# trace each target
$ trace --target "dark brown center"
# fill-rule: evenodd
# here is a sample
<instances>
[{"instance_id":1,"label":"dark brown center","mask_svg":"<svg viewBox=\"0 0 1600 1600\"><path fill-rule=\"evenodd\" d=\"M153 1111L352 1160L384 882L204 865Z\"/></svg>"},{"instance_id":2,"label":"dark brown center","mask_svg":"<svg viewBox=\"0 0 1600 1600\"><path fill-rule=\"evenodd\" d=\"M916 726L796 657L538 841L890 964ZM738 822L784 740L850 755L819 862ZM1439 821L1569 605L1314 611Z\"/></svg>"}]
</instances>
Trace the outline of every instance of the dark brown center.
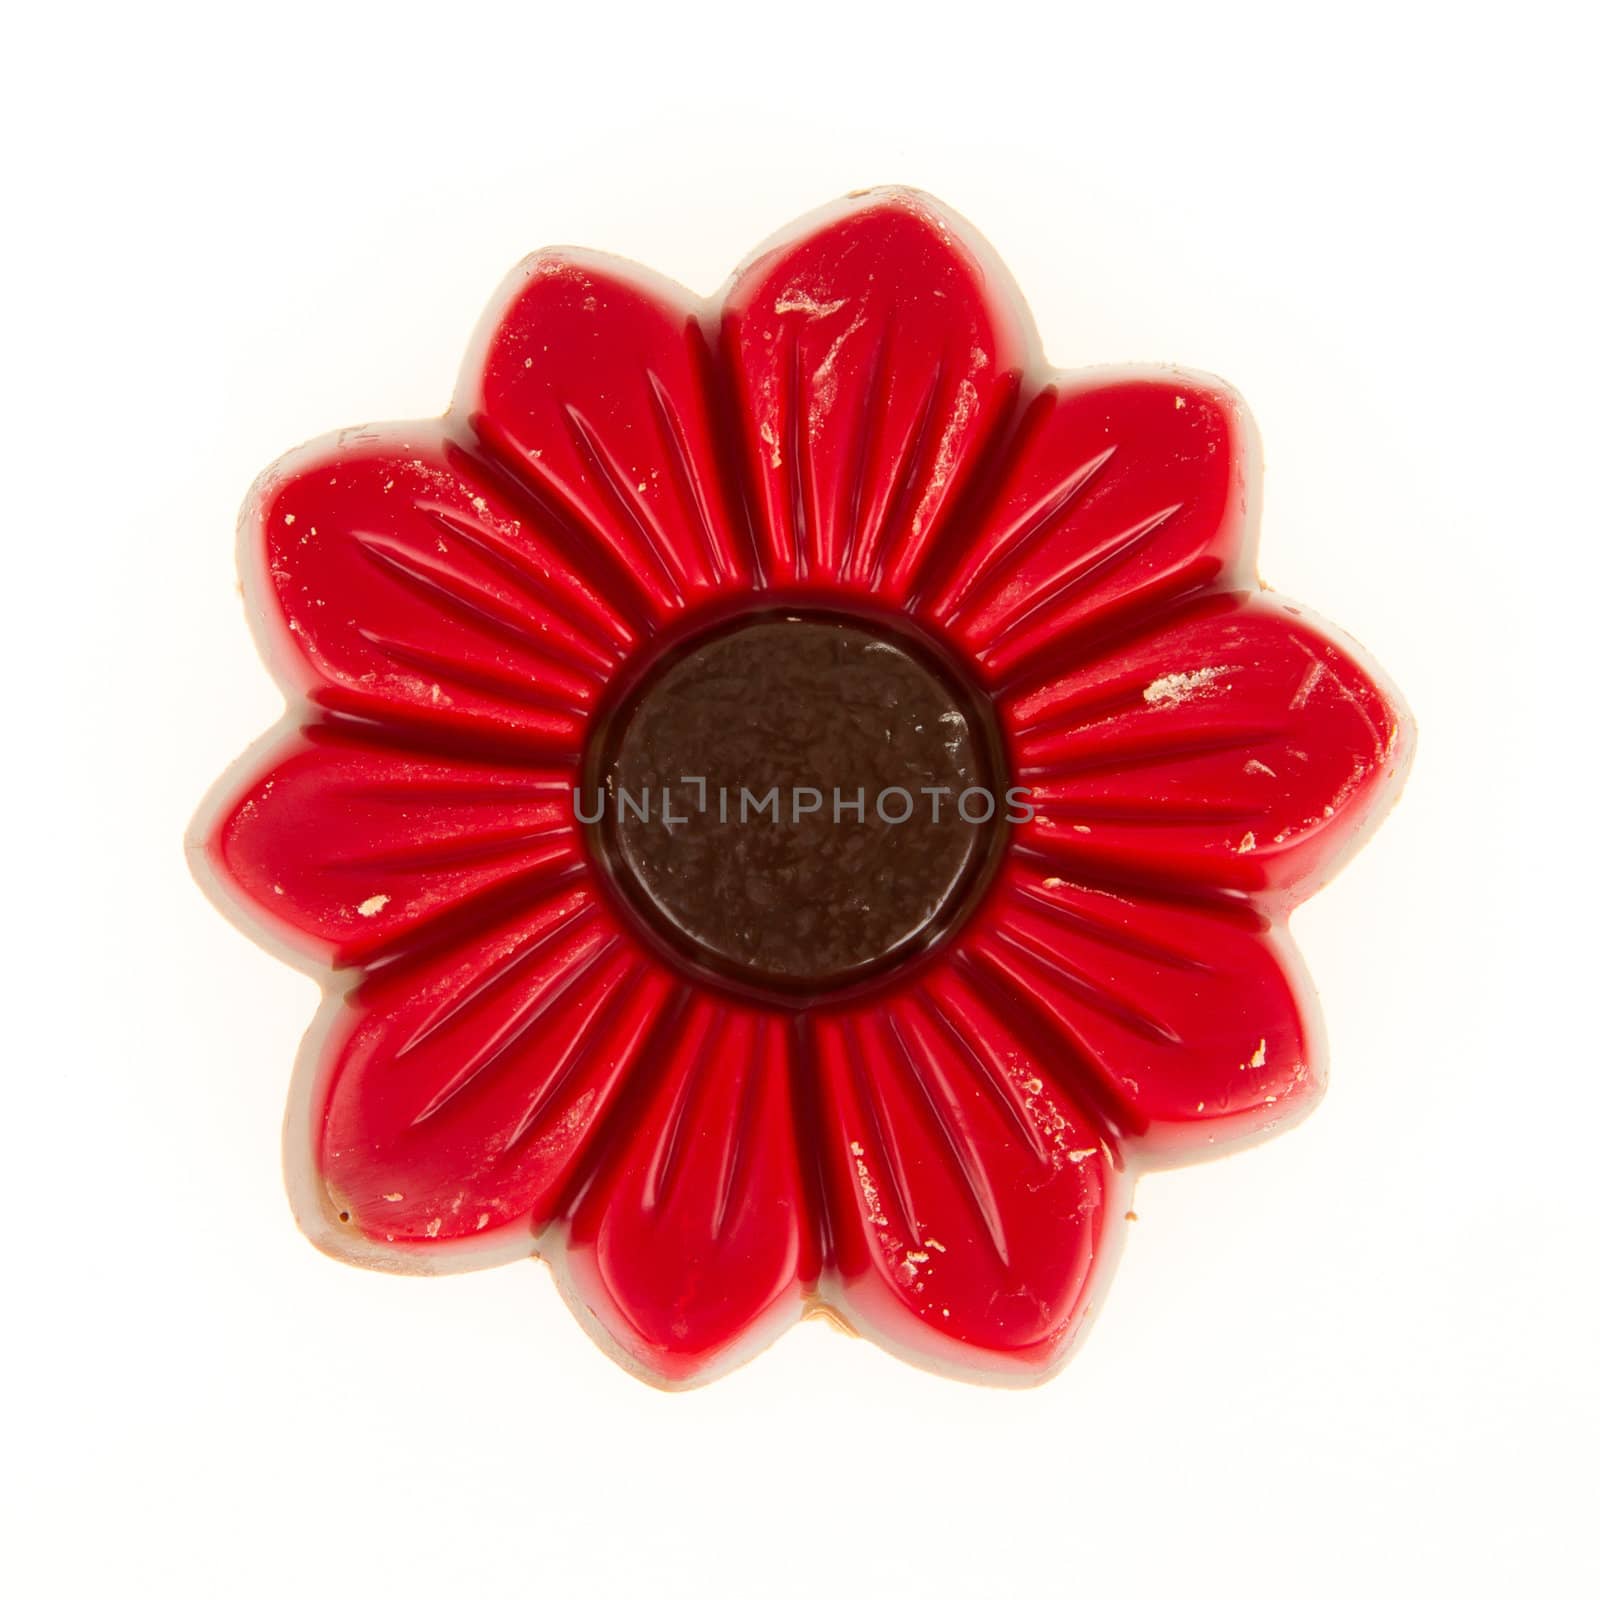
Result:
<instances>
[{"instance_id":1,"label":"dark brown center","mask_svg":"<svg viewBox=\"0 0 1600 1600\"><path fill-rule=\"evenodd\" d=\"M591 755L585 812L598 852L624 896L679 958L744 985L802 995L855 984L924 949L959 921L984 881L1007 806L997 740L987 704L925 647L896 630L828 615L767 613L701 638L657 665L610 720Z\"/></svg>"}]
</instances>

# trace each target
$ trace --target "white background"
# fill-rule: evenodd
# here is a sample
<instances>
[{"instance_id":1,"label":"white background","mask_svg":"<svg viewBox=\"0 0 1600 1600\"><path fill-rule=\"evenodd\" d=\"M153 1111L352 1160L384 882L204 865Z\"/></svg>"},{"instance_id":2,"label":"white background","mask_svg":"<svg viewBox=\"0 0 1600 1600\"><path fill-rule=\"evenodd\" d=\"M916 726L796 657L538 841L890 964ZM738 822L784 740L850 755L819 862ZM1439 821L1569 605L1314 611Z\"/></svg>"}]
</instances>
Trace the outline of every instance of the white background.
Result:
<instances>
[{"instance_id":1,"label":"white background","mask_svg":"<svg viewBox=\"0 0 1600 1600\"><path fill-rule=\"evenodd\" d=\"M5 1490L0 1575L17 1595L1238 1595L1595 1590L1596 1268L1594 937L1596 418L1593 48L1577 5L1066 5L544 6L47 7L7 23L3 387L4 982ZM185 875L180 835L212 778L279 712L233 591L232 519L253 473L298 440L347 423L438 412L482 303L522 253L566 241L637 257L706 293L766 233L842 191L887 180L926 186L973 220L1013 268L1058 363L1167 359L1223 373L1246 393L1267 442L1264 576L1362 639L1408 694L1422 731L1413 783L1377 841L1295 923L1329 1015L1332 1094L1301 1132L1218 1165L1145 1179L1118 1282L1082 1354L1043 1390L999 1393L934 1379L814 1323L704 1392L656 1394L596 1354L535 1265L425 1282L365 1274L321 1258L294 1230L278 1179L280 1103L315 990L222 922Z\"/></svg>"}]
</instances>

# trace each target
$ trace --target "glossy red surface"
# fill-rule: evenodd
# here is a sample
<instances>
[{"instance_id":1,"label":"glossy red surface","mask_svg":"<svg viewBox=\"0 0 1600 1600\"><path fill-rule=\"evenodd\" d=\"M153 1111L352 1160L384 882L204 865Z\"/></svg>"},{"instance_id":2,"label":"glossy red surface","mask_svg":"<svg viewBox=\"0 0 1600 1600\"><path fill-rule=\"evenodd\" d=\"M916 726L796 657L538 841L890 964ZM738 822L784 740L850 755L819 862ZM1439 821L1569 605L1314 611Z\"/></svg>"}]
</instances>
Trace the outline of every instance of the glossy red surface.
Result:
<instances>
[{"instance_id":1,"label":"glossy red surface","mask_svg":"<svg viewBox=\"0 0 1600 1600\"><path fill-rule=\"evenodd\" d=\"M1393 799L1411 753L1405 711L1357 648L1259 587L1254 570L1260 468L1243 403L1216 380L1168 369L1064 375L1045 366L1022 301L980 239L922 194L873 190L806 220L755 255L710 303L628 264L581 252L545 251L520 266L489 312L444 420L348 431L295 451L262 476L244 509L240 550L250 616L291 710L209 801L195 835L196 870L263 939L323 976L330 994L304 1051L288 1116L287 1161L296 1215L321 1248L368 1265L429 1272L541 1254L606 1349L655 1382L703 1381L818 1307L916 1362L994 1381L1030 1381L1054 1369L1103 1291L1138 1168L1213 1153L1289 1125L1318 1098L1324 1070L1313 997L1284 929L1288 911L1336 868ZM867 990L767 999L720 989L650 939L594 861L570 798L595 721L652 656L702 623L789 603L894 619L954 656L993 705L1014 781L1033 788L1038 814L1011 831L981 903L949 938Z\"/></svg>"}]
</instances>

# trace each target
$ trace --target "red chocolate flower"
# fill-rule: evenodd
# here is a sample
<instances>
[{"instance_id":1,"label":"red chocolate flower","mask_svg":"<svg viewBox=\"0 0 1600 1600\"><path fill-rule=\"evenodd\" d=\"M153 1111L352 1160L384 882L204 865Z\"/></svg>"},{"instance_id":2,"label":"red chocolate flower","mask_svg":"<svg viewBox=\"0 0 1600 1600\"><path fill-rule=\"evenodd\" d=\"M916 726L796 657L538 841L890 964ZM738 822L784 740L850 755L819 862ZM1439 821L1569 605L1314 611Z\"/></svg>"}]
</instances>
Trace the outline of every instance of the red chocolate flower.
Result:
<instances>
[{"instance_id":1,"label":"red chocolate flower","mask_svg":"<svg viewBox=\"0 0 1600 1600\"><path fill-rule=\"evenodd\" d=\"M911 1360L997 1381L1034 1381L1059 1363L1104 1286L1136 1169L1237 1147L1303 1116L1324 1084L1314 1000L1283 926L1289 910L1333 872L1394 798L1411 750L1405 711L1355 648L1261 589L1253 569L1259 480L1253 431L1240 400L1217 381L1167 369L1065 374L1045 369L1021 298L981 240L921 194L874 190L808 220L755 255L713 303L601 255L550 250L523 263L489 312L444 420L348 431L296 451L264 474L245 507L240 552L251 616L292 710L208 808L194 848L203 879L227 892L261 935L325 976L331 992L304 1055L288 1119L287 1160L296 1215L318 1246L364 1264L429 1273L540 1254L607 1349L656 1382L703 1381L820 1307ZM574 788L615 796L617 774L850 774L859 755L867 794L923 791L940 771L1030 791L1031 818L894 831L874 812L727 823L701 813L678 834L578 819Z\"/></svg>"}]
</instances>

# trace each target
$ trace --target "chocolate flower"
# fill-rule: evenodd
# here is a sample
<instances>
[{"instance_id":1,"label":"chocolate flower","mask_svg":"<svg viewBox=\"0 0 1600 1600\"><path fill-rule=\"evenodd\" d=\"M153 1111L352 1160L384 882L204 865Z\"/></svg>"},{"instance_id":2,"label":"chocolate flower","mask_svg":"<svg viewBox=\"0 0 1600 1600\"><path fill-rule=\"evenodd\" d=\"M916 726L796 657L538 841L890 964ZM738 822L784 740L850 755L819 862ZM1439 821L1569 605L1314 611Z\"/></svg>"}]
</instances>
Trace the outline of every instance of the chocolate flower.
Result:
<instances>
[{"instance_id":1,"label":"chocolate flower","mask_svg":"<svg viewBox=\"0 0 1600 1600\"><path fill-rule=\"evenodd\" d=\"M874 190L813 217L759 251L711 303L621 261L562 249L525 261L489 311L444 420L348 431L298 450L261 477L242 517L241 558L250 613L291 712L207 805L193 848L198 871L268 940L324 977L329 997L303 1052L286 1133L296 1215L319 1247L366 1265L433 1273L539 1254L607 1349L654 1382L701 1382L821 1308L913 1361L993 1381L1033 1381L1056 1366L1102 1292L1137 1169L1223 1151L1292 1123L1319 1097L1324 1073L1312 994L1285 931L1286 914L1335 870L1395 796L1411 750L1405 711L1355 648L1261 588L1253 570L1260 476L1250 419L1225 385L1177 370L1049 371L1007 274L966 226L918 193Z\"/></svg>"}]
</instances>

